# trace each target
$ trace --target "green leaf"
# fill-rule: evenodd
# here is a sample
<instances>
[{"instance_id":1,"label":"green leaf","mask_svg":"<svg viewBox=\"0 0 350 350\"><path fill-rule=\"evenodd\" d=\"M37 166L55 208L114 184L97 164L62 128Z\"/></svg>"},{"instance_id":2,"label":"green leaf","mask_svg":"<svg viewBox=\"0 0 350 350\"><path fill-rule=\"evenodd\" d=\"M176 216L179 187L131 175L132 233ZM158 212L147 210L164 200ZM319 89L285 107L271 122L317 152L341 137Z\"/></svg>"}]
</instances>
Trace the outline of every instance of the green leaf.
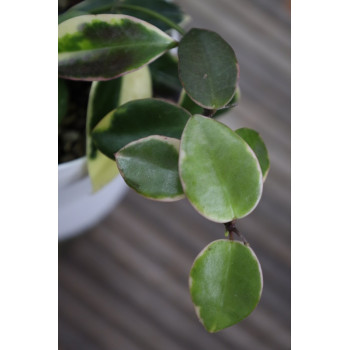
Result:
<instances>
[{"instance_id":1,"label":"green leaf","mask_svg":"<svg viewBox=\"0 0 350 350\"><path fill-rule=\"evenodd\" d=\"M58 123L62 123L61 122L66 114L68 109L69 94L67 85L63 79L58 79Z\"/></svg>"},{"instance_id":2,"label":"green leaf","mask_svg":"<svg viewBox=\"0 0 350 350\"><path fill-rule=\"evenodd\" d=\"M120 7L122 13L139 18L156 26L162 30L167 30L173 28L166 23L158 18L152 15L152 13L141 10L145 8L152 11L157 14L163 16L173 22L182 26L189 21L189 16L182 11L179 6L174 3L168 1L162 0L123 0Z\"/></svg>"},{"instance_id":3,"label":"green leaf","mask_svg":"<svg viewBox=\"0 0 350 350\"><path fill-rule=\"evenodd\" d=\"M237 106L241 99L241 91L239 86L237 85L234 96L233 97L231 101L229 102L228 107L231 108Z\"/></svg>"},{"instance_id":4,"label":"green leaf","mask_svg":"<svg viewBox=\"0 0 350 350\"><path fill-rule=\"evenodd\" d=\"M87 15L88 13L89 12L74 10L70 11L68 11L58 16L58 24L59 24L71 18L72 18L83 15Z\"/></svg>"},{"instance_id":5,"label":"green leaf","mask_svg":"<svg viewBox=\"0 0 350 350\"><path fill-rule=\"evenodd\" d=\"M248 215L255 207L259 201L262 193L262 175L258 160L253 152L244 140L225 125L214 120L196 114L188 122L184 130L181 142L179 167L180 175L184 191L191 204L205 217L215 222L223 223Z\"/></svg>"},{"instance_id":6,"label":"green leaf","mask_svg":"<svg viewBox=\"0 0 350 350\"><path fill-rule=\"evenodd\" d=\"M151 72L153 85L154 95L163 97L168 96L171 98L177 97L180 93L182 88L178 75L178 62L176 57L169 53L165 53L165 54L155 61L149 65Z\"/></svg>"},{"instance_id":7,"label":"green leaf","mask_svg":"<svg viewBox=\"0 0 350 350\"><path fill-rule=\"evenodd\" d=\"M196 29L191 29L181 40L178 48L179 62L179 76L183 86L187 93L196 103L205 108L210 109L218 109L222 108L230 102L234 95L236 88L238 76L238 63L234 52L230 45L217 34L208 30Z\"/></svg>"},{"instance_id":8,"label":"green leaf","mask_svg":"<svg viewBox=\"0 0 350 350\"><path fill-rule=\"evenodd\" d=\"M149 66L145 66L137 71L131 73L122 77L122 84L120 96L118 106L120 106L130 101L141 99L150 98L152 97L152 80L150 71Z\"/></svg>"},{"instance_id":9,"label":"green leaf","mask_svg":"<svg viewBox=\"0 0 350 350\"><path fill-rule=\"evenodd\" d=\"M184 108L192 114L192 115L197 114L203 114L204 112L204 108L195 103L188 95L184 89L182 89L181 94L179 100L179 105Z\"/></svg>"},{"instance_id":10,"label":"green leaf","mask_svg":"<svg viewBox=\"0 0 350 350\"><path fill-rule=\"evenodd\" d=\"M162 30L167 30L171 28L168 24L146 11L150 10L157 14L165 17L175 23L182 25L188 21L189 17L175 4L165 0L122 0L118 1L114 0L85 0L74 6L69 9L68 12L75 11L84 11L93 14L115 14L120 13L139 18L158 27Z\"/></svg>"},{"instance_id":11,"label":"green leaf","mask_svg":"<svg viewBox=\"0 0 350 350\"><path fill-rule=\"evenodd\" d=\"M250 146L250 147L254 152L258 159L261 169L264 182L266 178L270 167L270 164L268 152L264 142L258 132L254 130L247 128L241 128L234 131Z\"/></svg>"},{"instance_id":12,"label":"green leaf","mask_svg":"<svg viewBox=\"0 0 350 350\"><path fill-rule=\"evenodd\" d=\"M130 143L120 150L115 156L120 173L128 185L143 196L156 200L163 201L171 201L178 200L184 197L178 173L179 140L162 136L150 136Z\"/></svg>"},{"instance_id":13,"label":"green leaf","mask_svg":"<svg viewBox=\"0 0 350 350\"><path fill-rule=\"evenodd\" d=\"M99 151L91 138L90 134L93 129L103 117L118 106L124 103L134 99L151 97L152 93L151 76L147 65L139 70L116 79L107 81L93 82L90 92L87 116L87 129L86 129L88 165L88 170L94 192L97 191L112 180L118 174L118 170L114 160L112 160Z\"/></svg>"},{"instance_id":14,"label":"green leaf","mask_svg":"<svg viewBox=\"0 0 350 350\"><path fill-rule=\"evenodd\" d=\"M197 315L208 332L216 332L233 325L239 322L248 316L256 307L260 299L263 286L263 280L261 268L257 258L252 249L238 241L222 240L218 240L211 243L206 247L202 251L197 257L191 269L189 282L191 295Z\"/></svg>"},{"instance_id":15,"label":"green leaf","mask_svg":"<svg viewBox=\"0 0 350 350\"><path fill-rule=\"evenodd\" d=\"M233 108L237 106L240 100L241 96L240 89L238 85L235 92L235 93L232 99L229 103L229 104L224 107L224 108L219 110L214 114L213 118L217 118L228 112Z\"/></svg>"},{"instance_id":16,"label":"green leaf","mask_svg":"<svg viewBox=\"0 0 350 350\"><path fill-rule=\"evenodd\" d=\"M82 11L86 12L90 14L102 14L111 13L111 12L116 6L116 4L120 1L118 0L84 0L86 1L82 1L71 7L65 12L67 13L73 11Z\"/></svg>"},{"instance_id":17,"label":"green leaf","mask_svg":"<svg viewBox=\"0 0 350 350\"><path fill-rule=\"evenodd\" d=\"M184 128L190 116L188 112L174 104L162 100L154 99L143 99L129 102L121 106L104 117L95 128L92 133L92 137L96 145L104 154L113 159L116 152L129 143L148 136L155 135L167 136L180 139Z\"/></svg>"},{"instance_id":18,"label":"green leaf","mask_svg":"<svg viewBox=\"0 0 350 350\"><path fill-rule=\"evenodd\" d=\"M58 66L59 76L72 79L87 80L108 80L123 75L139 68L151 62L168 50L178 45L172 38L151 24L129 16L107 14L105 15L88 15L75 17L63 22L59 25L58 50Z\"/></svg>"},{"instance_id":19,"label":"green leaf","mask_svg":"<svg viewBox=\"0 0 350 350\"><path fill-rule=\"evenodd\" d=\"M179 105L189 111L192 115L197 114L203 114L204 112L204 108L195 103L187 94L185 90L183 89L182 89L179 100ZM240 98L240 91L238 86L237 88L233 98L232 99L227 106L226 106L222 109L218 110L214 113L213 118L216 118L224 114L229 111L238 104L238 102Z\"/></svg>"}]
</instances>

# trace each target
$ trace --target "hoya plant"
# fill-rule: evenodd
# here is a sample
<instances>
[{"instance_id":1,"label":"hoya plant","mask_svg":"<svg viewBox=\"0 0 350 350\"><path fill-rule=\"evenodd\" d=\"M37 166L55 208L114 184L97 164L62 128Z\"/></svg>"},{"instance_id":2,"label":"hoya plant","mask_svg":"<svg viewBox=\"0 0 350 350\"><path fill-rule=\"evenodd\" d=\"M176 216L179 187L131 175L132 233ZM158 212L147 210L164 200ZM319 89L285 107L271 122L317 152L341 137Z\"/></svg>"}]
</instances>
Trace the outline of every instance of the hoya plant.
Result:
<instances>
[{"instance_id":1,"label":"hoya plant","mask_svg":"<svg viewBox=\"0 0 350 350\"><path fill-rule=\"evenodd\" d=\"M269 168L268 152L263 141L257 132L248 128L233 130L216 119L220 114L235 106L239 99L239 67L234 50L219 34L205 29L193 28L188 31L183 30L187 17L175 3L161 0L126 0L122 1L104 0L85 0L59 16L58 39L58 66L60 100L65 101L65 91L62 87L66 80L92 81L86 117L86 150L89 173L95 192L119 173L128 185L142 196L159 201L175 201L186 198L200 215L223 226L223 239L217 240L204 247L194 261L189 278L189 289L197 315L207 331L216 332L240 322L254 310L260 299L263 286L262 271L256 255L237 228L237 220L250 214L258 204Z\"/></svg>"}]
</instances>

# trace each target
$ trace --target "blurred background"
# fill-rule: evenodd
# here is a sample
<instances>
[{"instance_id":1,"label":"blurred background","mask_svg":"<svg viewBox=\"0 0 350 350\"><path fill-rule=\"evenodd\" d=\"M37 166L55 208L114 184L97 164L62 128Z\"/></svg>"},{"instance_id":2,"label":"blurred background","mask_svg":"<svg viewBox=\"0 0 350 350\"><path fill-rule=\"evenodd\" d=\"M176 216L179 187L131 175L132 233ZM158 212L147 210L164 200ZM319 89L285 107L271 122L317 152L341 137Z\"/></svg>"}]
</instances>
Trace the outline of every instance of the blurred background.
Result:
<instances>
[{"instance_id":1,"label":"blurred background","mask_svg":"<svg viewBox=\"0 0 350 350\"><path fill-rule=\"evenodd\" d=\"M244 235L260 260L264 277L264 288L261 300L255 311L241 323L215 334L208 334L197 319L188 290L188 275L195 257L211 241L224 237L224 226L207 221L198 214L185 199L174 203L159 203L145 199L129 190L123 200L108 217L95 228L72 240L59 244L59 328L58 333L59 349L64 350L149 350L194 350L198 349L277 350L290 349L290 108L290 2L282 0L176 0L178 4L193 18L189 26L215 30L234 47L240 66L240 85L242 97L239 106L219 119L234 129L245 126L258 130L265 142L270 153L271 168L265 184L262 199L253 213L238 222L238 227Z\"/></svg>"}]
</instances>

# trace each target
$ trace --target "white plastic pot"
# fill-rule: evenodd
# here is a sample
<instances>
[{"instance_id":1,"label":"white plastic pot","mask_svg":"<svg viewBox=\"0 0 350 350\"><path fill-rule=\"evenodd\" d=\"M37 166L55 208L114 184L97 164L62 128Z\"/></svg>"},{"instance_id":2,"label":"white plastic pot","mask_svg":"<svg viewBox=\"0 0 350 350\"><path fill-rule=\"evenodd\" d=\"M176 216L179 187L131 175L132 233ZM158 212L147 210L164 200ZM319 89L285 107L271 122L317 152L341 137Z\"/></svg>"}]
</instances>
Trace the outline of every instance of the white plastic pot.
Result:
<instances>
[{"instance_id":1,"label":"white plastic pot","mask_svg":"<svg viewBox=\"0 0 350 350\"><path fill-rule=\"evenodd\" d=\"M125 194L128 188L121 176L119 175L112 181L97 192L93 194L91 183L88 174L87 169L86 156L78 159L58 165L58 240L60 241L77 235L94 226L112 211Z\"/></svg>"}]
</instances>

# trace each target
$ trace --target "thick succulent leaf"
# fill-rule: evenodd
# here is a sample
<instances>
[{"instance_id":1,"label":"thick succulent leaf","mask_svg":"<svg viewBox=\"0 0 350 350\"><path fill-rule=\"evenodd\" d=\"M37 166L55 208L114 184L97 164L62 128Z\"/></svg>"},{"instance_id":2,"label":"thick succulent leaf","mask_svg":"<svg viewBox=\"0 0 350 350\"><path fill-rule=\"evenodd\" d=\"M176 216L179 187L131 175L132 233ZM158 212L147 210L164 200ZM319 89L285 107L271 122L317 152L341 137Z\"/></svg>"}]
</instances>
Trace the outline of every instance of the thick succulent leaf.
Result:
<instances>
[{"instance_id":1,"label":"thick succulent leaf","mask_svg":"<svg viewBox=\"0 0 350 350\"><path fill-rule=\"evenodd\" d=\"M255 308L259 302L263 286L263 280L261 268L257 258L252 249L238 241L222 240L218 240L211 243L206 247L202 251L197 257L191 269L189 282L191 295L197 315L208 332L216 332L233 325L239 322L248 316Z\"/></svg>"},{"instance_id":2,"label":"thick succulent leaf","mask_svg":"<svg viewBox=\"0 0 350 350\"><path fill-rule=\"evenodd\" d=\"M177 45L173 39L153 25L129 16L108 14L104 15L88 15L75 17L61 23L58 30L58 66L59 76L72 79L87 80L108 80L123 75L139 68L151 62L168 50Z\"/></svg>"},{"instance_id":3,"label":"thick succulent leaf","mask_svg":"<svg viewBox=\"0 0 350 350\"><path fill-rule=\"evenodd\" d=\"M70 8L68 12L75 11L84 11L93 14L115 14L120 13L136 17L141 19L156 26L162 30L166 30L171 27L145 10L150 10L167 18L173 22L179 24L185 24L189 18L179 7L179 6L171 2L164 0L118 0L120 1L112 0L85 0Z\"/></svg>"},{"instance_id":4,"label":"thick succulent leaf","mask_svg":"<svg viewBox=\"0 0 350 350\"><path fill-rule=\"evenodd\" d=\"M270 164L268 152L264 142L258 132L254 130L247 128L241 128L234 131L250 146L250 147L254 152L258 159L261 169L263 177L263 180L265 180L267 176L270 166Z\"/></svg>"},{"instance_id":5,"label":"thick succulent leaf","mask_svg":"<svg viewBox=\"0 0 350 350\"><path fill-rule=\"evenodd\" d=\"M212 119L201 116L195 114L188 122L184 130L181 142L179 167L180 175L184 191L190 202L203 216L215 222L224 223L248 215L255 207L259 201L262 193L262 175L259 163L254 153L243 139L225 125Z\"/></svg>"},{"instance_id":6,"label":"thick succulent leaf","mask_svg":"<svg viewBox=\"0 0 350 350\"><path fill-rule=\"evenodd\" d=\"M178 62L176 57L169 53L165 53L165 54L155 61L150 64L150 68L152 77L153 88L155 96L159 96L166 97L164 96L174 97L175 94L176 98L180 93L182 88L178 75Z\"/></svg>"},{"instance_id":7,"label":"thick succulent leaf","mask_svg":"<svg viewBox=\"0 0 350 350\"><path fill-rule=\"evenodd\" d=\"M178 173L178 161L180 140L161 136L150 136L130 143L115 154L115 156L119 170L125 181L129 186L142 195L151 199L162 201L172 201L180 199L184 197L182 188Z\"/></svg>"},{"instance_id":8,"label":"thick succulent leaf","mask_svg":"<svg viewBox=\"0 0 350 350\"><path fill-rule=\"evenodd\" d=\"M162 100L154 99L143 99L129 102L121 106L104 117L95 128L92 133L92 137L99 150L112 159L114 159L114 154L127 144L138 139L153 135L160 135L180 139L184 128L190 116L188 112L174 104Z\"/></svg>"},{"instance_id":9,"label":"thick succulent leaf","mask_svg":"<svg viewBox=\"0 0 350 350\"><path fill-rule=\"evenodd\" d=\"M67 113L69 97L68 87L63 79L58 79L58 123L60 123L66 114Z\"/></svg>"},{"instance_id":10,"label":"thick succulent leaf","mask_svg":"<svg viewBox=\"0 0 350 350\"><path fill-rule=\"evenodd\" d=\"M90 135L93 129L106 114L120 105L134 99L151 97L152 93L151 76L147 65L141 69L116 79L107 81L93 82L90 93L88 106L86 135L87 143L88 169L89 174L92 184L93 190L97 191L112 180L118 174L118 170L114 160L112 160L99 151L93 142Z\"/></svg>"},{"instance_id":11,"label":"thick succulent leaf","mask_svg":"<svg viewBox=\"0 0 350 350\"><path fill-rule=\"evenodd\" d=\"M179 76L183 86L189 96L198 104L207 109L218 109L222 108L230 102L234 95L236 88L238 76L238 63L234 52L230 45L216 33L207 30L197 29L191 29L180 41L178 52L179 56Z\"/></svg>"}]
</instances>

